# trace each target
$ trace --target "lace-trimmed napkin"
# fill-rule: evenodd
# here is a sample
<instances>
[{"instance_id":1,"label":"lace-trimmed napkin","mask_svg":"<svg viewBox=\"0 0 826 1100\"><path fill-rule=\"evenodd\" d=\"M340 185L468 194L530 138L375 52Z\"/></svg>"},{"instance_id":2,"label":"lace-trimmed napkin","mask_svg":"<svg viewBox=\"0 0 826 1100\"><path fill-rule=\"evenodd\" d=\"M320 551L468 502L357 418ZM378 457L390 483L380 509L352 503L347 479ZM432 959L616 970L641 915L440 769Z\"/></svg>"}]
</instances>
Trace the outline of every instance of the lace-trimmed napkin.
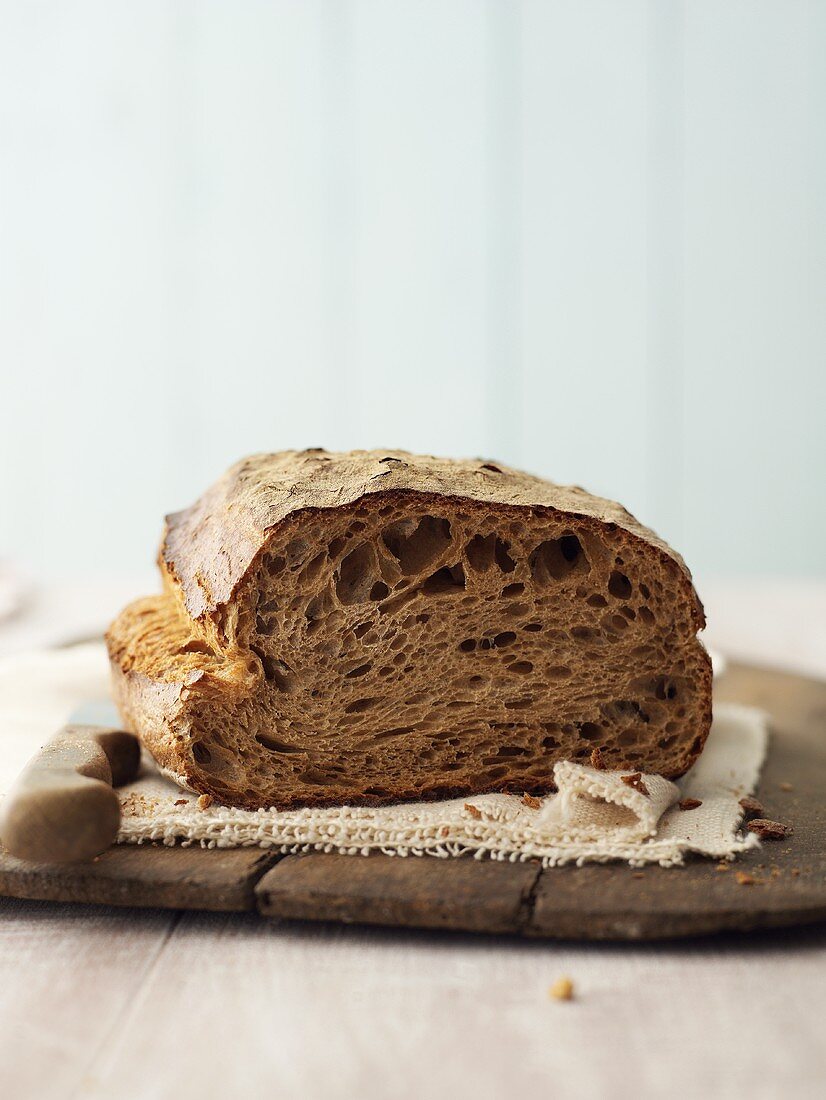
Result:
<instances>
[{"instance_id":1,"label":"lace-trimmed napkin","mask_svg":"<svg viewBox=\"0 0 826 1100\"><path fill-rule=\"evenodd\" d=\"M757 709L717 703L712 731L700 760L677 784L656 776L604 771L566 761L554 767L558 792L540 800L500 794L477 795L463 799L382 807L341 807L287 811L234 809L214 804L201 809L198 798L160 775L147 759L138 780L120 790L123 817L119 843L158 841L219 847L260 846L287 852L317 850L366 855L375 849L389 854L450 856L467 854L513 861L538 858L546 867L572 862L625 860L635 865L655 862L667 867L682 863L687 852L725 859L759 843L754 835L740 833L743 813L738 800L754 790L767 748L767 716ZM6 660L0 666L0 791L7 789L25 762L65 720L70 710L85 699L108 697L108 668L102 646L89 645L63 651L31 654ZM681 810L679 803L688 798L701 805Z\"/></svg>"}]
</instances>

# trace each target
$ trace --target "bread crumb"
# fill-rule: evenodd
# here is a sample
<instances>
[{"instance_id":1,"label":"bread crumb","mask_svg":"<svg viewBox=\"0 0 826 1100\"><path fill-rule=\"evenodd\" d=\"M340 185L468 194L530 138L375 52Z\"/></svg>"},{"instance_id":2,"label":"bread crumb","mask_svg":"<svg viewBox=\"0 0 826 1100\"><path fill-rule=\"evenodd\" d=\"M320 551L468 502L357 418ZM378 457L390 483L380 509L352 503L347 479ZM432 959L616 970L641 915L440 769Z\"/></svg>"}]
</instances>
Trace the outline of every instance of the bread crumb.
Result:
<instances>
[{"instance_id":1,"label":"bread crumb","mask_svg":"<svg viewBox=\"0 0 826 1100\"><path fill-rule=\"evenodd\" d=\"M748 873L743 871L738 871L735 876L738 884L742 886L751 886L760 884L760 880Z\"/></svg>"},{"instance_id":2,"label":"bread crumb","mask_svg":"<svg viewBox=\"0 0 826 1100\"><path fill-rule=\"evenodd\" d=\"M761 816L764 812L764 808L761 802L753 796L747 796L739 800L739 805L747 815L754 816Z\"/></svg>"},{"instance_id":3,"label":"bread crumb","mask_svg":"<svg viewBox=\"0 0 826 1100\"><path fill-rule=\"evenodd\" d=\"M640 879L644 878L644 873L640 871L638 871L633 873L632 877L636 879Z\"/></svg>"},{"instance_id":4,"label":"bread crumb","mask_svg":"<svg viewBox=\"0 0 826 1100\"><path fill-rule=\"evenodd\" d=\"M748 830L757 834L761 839L768 840L778 840L783 839L793 832L792 826L775 821L763 818L754 818L747 825Z\"/></svg>"},{"instance_id":5,"label":"bread crumb","mask_svg":"<svg viewBox=\"0 0 826 1100\"><path fill-rule=\"evenodd\" d=\"M685 798L679 801L678 805L679 811L689 811L697 808L702 805L702 801L695 798Z\"/></svg>"},{"instance_id":6,"label":"bread crumb","mask_svg":"<svg viewBox=\"0 0 826 1100\"><path fill-rule=\"evenodd\" d=\"M780 790L788 792L794 790L793 784L787 781L784 781L779 783Z\"/></svg>"},{"instance_id":7,"label":"bread crumb","mask_svg":"<svg viewBox=\"0 0 826 1100\"><path fill-rule=\"evenodd\" d=\"M621 781L626 785L638 791L644 795L649 796L649 792L647 788L640 772L621 776Z\"/></svg>"},{"instance_id":8,"label":"bread crumb","mask_svg":"<svg viewBox=\"0 0 826 1100\"><path fill-rule=\"evenodd\" d=\"M201 794L198 799L198 805L201 810L205 810L211 806L213 802L213 797L208 794Z\"/></svg>"},{"instance_id":9,"label":"bread crumb","mask_svg":"<svg viewBox=\"0 0 826 1100\"><path fill-rule=\"evenodd\" d=\"M802 873L801 872L800 868L794 867L792 867L790 872L792 876L796 877L800 875Z\"/></svg>"},{"instance_id":10,"label":"bread crumb","mask_svg":"<svg viewBox=\"0 0 826 1100\"><path fill-rule=\"evenodd\" d=\"M721 862L716 865L715 870L718 872L726 872L730 870L730 862Z\"/></svg>"},{"instance_id":11,"label":"bread crumb","mask_svg":"<svg viewBox=\"0 0 826 1100\"><path fill-rule=\"evenodd\" d=\"M174 805L176 806L185 805L189 804L187 799L177 799L179 800L175 800Z\"/></svg>"},{"instance_id":12,"label":"bread crumb","mask_svg":"<svg viewBox=\"0 0 826 1100\"><path fill-rule=\"evenodd\" d=\"M569 1001L573 999L574 991L574 986L572 980L565 976L558 979L549 987L549 996L553 999L564 1001Z\"/></svg>"},{"instance_id":13,"label":"bread crumb","mask_svg":"<svg viewBox=\"0 0 826 1100\"><path fill-rule=\"evenodd\" d=\"M445 825L440 828L440 835L443 837L448 837L450 830L448 826Z\"/></svg>"},{"instance_id":14,"label":"bread crumb","mask_svg":"<svg viewBox=\"0 0 826 1100\"><path fill-rule=\"evenodd\" d=\"M605 763L601 751L597 746L591 751L590 758L590 765L596 770L605 770Z\"/></svg>"},{"instance_id":15,"label":"bread crumb","mask_svg":"<svg viewBox=\"0 0 826 1100\"><path fill-rule=\"evenodd\" d=\"M522 799L523 804L532 809L539 809L541 806L541 800L525 792Z\"/></svg>"},{"instance_id":16,"label":"bread crumb","mask_svg":"<svg viewBox=\"0 0 826 1100\"><path fill-rule=\"evenodd\" d=\"M477 820L481 819L483 815L481 811L474 805L465 803L464 806L464 810L468 812L470 816Z\"/></svg>"}]
</instances>

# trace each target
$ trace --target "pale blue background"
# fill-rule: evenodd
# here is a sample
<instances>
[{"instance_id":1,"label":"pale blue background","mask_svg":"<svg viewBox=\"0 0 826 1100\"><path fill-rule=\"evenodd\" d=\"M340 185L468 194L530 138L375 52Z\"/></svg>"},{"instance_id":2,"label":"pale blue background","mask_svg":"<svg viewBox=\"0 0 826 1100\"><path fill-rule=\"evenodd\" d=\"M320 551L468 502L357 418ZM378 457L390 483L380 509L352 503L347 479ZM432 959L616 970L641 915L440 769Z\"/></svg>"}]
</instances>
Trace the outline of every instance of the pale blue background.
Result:
<instances>
[{"instance_id":1,"label":"pale blue background","mask_svg":"<svg viewBox=\"0 0 826 1100\"><path fill-rule=\"evenodd\" d=\"M489 455L618 498L681 549L702 574L824 575L826 441L826 4L815 0L621 0L415 0L248 2L0 2L0 551L40 575L142 569L154 557L162 513L186 504L231 461L246 452L292 446L395 446L461 455Z\"/></svg>"}]
</instances>

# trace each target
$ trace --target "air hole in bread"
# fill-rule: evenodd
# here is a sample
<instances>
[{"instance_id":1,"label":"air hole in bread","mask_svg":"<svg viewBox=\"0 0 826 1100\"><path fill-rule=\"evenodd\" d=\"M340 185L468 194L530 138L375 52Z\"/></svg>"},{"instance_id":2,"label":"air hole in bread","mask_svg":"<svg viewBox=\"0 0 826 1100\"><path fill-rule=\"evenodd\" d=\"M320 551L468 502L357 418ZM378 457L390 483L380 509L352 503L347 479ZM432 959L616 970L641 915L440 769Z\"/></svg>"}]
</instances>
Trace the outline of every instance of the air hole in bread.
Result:
<instances>
[{"instance_id":1,"label":"air hole in bread","mask_svg":"<svg viewBox=\"0 0 826 1100\"><path fill-rule=\"evenodd\" d=\"M391 525L382 532L382 542L397 560L402 573L408 575L420 573L447 552L452 543L450 522L443 518L426 515L417 521L415 518L405 519Z\"/></svg>"},{"instance_id":2,"label":"air hole in bread","mask_svg":"<svg viewBox=\"0 0 826 1100\"><path fill-rule=\"evenodd\" d=\"M250 648L260 660L265 679L275 685L279 691L286 693L292 693L297 690L297 682L293 671L287 663L268 654L258 646L251 645Z\"/></svg>"},{"instance_id":3,"label":"air hole in bread","mask_svg":"<svg viewBox=\"0 0 826 1100\"><path fill-rule=\"evenodd\" d=\"M189 641L178 649L178 654L193 653L202 654L214 658L216 654L213 648L205 641L196 639Z\"/></svg>"},{"instance_id":4,"label":"air hole in bread","mask_svg":"<svg viewBox=\"0 0 826 1100\"><path fill-rule=\"evenodd\" d=\"M359 714L364 712L373 707L375 703L380 700L372 697L365 697L353 701L344 708L345 714Z\"/></svg>"},{"instance_id":5,"label":"air hole in bread","mask_svg":"<svg viewBox=\"0 0 826 1100\"><path fill-rule=\"evenodd\" d=\"M571 667L560 665L556 666L549 666L545 671L545 676L551 680L560 680L568 678L573 675Z\"/></svg>"},{"instance_id":6,"label":"air hole in bread","mask_svg":"<svg viewBox=\"0 0 826 1100\"><path fill-rule=\"evenodd\" d=\"M454 595L463 591L465 587L465 576L463 566L459 563L452 566L439 569L425 581L422 590L427 596Z\"/></svg>"},{"instance_id":7,"label":"air hole in bread","mask_svg":"<svg viewBox=\"0 0 826 1100\"><path fill-rule=\"evenodd\" d=\"M505 597L513 596L522 594L524 592L525 588L524 584L520 583L514 583L505 587L502 591L502 596Z\"/></svg>"},{"instance_id":8,"label":"air hole in bread","mask_svg":"<svg viewBox=\"0 0 826 1100\"><path fill-rule=\"evenodd\" d=\"M300 747L289 743L265 733L258 733L255 738L256 741L269 751L284 754L306 753L306 750Z\"/></svg>"},{"instance_id":9,"label":"air hole in bread","mask_svg":"<svg viewBox=\"0 0 826 1100\"><path fill-rule=\"evenodd\" d=\"M192 754L195 760L200 764L206 765L210 763L212 758L211 753L207 747L201 742L195 742L192 747Z\"/></svg>"},{"instance_id":10,"label":"air hole in bread","mask_svg":"<svg viewBox=\"0 0 826 1100\"><path fill-rule=\"evenodd\" d=\"M336 593L341 603L345 606L368 601L372 587L376 583L378 571L375 548L365 541L355 548L343 558L338 571L336 582Z\"/></svg>"},{"instance_id":11,"label":"air hole in bread","mask_svg":"<svg viewBox=\"0 0 826 1100\"><path fill-rule=\"evenodd\" d=\"M346 544L346 540L342 537L339 536L331 540L327 547L328 556L332 559L336 559L344 548Z\"/></svg>"},{"instance_id":12,"label":"air hole in bread","mask_svg":"<svg viewBox=\"0 0 826 1100\"><path fill-rule=\"evenodd\" d=\"M356 678L364 675L370 671L372 667L372 663L366 663L358 666L345 673L346 678ZM388 668L388 672L393 670Z\"/></svg>"},{"instance_id":13,"label":"air hole in bread","mask_svg":"<svg viewBox=\"0 0 826 1100\"><path fill-rule=\"evenodd\" d=\"M540 587L546 587L556 581L564 580L574 574L583 574L589 572L590 567L578 537L572 534L567 534L555 539L549 539L540 543L530 555L529 564L534 581Z\"/></svg>"},{"instance_id":14,"label":"air hole in bread","mask_svg":"<svg viewBox=\"0 0 826 1100\"><path fill-rule=\"evenodd\" d=\"M506 700L504 705L507 710L524 710L533 706L534 700L532 696L526 696L516 699Z\"/></svg>"},{"instance_id":15,"label":"air hole in bread","mask_svg":"<svg viewBox=\"0 0 826 1100\"><path fill-rule=\"evenodd\" d=\"M467 544L465 551L468 563L472 569L483 572L487 571L494 565L494 554L496 539L496 534L476 535Z\"/></svg>"},{"instance_id":16,"label":"air hole in bread","mask_svg":"<svg viewBox=\"0 0 826 1100\"><path fill-rule=\"evenodd\" d=\"M270 576L275 576L282 572L286 564L286 559L280 555L272 556L267 554L264 559L265 569Z\"/></svg>"},{"instance_id":17,"label":"air hole in bread","mask_svg":"<svg viewBox=\"0 0 826 1100\"><path fill-rule=\"evenodd\" d=\"M632 595L632 586L628 577L621 572L615 570L611 572L608 583L608 589L611 595L622 600L626 600Z\"/></svg>"},{"instance_id":18,"label":"air hole in bread","mask_svg":"<svg viewBox=\"0 0 826 1100\"><path fill-rule=\"evenodd\" d=\"M678 694L678 689L676 684L667 678L663 677L657 680L654 689L655 698L669 701L676 698Z\"/></svg>"}]
</instances>

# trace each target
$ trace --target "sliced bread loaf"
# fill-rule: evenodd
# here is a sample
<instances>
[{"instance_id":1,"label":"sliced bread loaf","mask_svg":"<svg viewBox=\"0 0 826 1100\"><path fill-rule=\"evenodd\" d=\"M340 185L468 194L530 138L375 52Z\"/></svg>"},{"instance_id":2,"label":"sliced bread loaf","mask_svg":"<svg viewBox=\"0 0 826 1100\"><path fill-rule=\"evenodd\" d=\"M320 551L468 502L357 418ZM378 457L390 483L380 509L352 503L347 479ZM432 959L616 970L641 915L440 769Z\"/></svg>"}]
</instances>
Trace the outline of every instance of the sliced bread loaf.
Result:
<instances>
[{"instance_id":1,"label":"sliced bread loaf","mask_svg":"<svg viewBox=\"0 0 826 1100\"><path fill-rule=\"evenodd\" d=\"M193 790L242 807L392 802L500 790L541 793L552 789L553 763L564 758L588 761L594 749L603 766L680 776L701 752L712 718L710 660L696 636L704 616L683 559L619 505L488 462L446 460L388 451L335 453L306 451L253 456L237 464L191 508L168 517L160 558L164 594L136 602L123 611L107 633L116 697L127 728L137 732L163 769Z\"/></svg>"}]
</instances>

